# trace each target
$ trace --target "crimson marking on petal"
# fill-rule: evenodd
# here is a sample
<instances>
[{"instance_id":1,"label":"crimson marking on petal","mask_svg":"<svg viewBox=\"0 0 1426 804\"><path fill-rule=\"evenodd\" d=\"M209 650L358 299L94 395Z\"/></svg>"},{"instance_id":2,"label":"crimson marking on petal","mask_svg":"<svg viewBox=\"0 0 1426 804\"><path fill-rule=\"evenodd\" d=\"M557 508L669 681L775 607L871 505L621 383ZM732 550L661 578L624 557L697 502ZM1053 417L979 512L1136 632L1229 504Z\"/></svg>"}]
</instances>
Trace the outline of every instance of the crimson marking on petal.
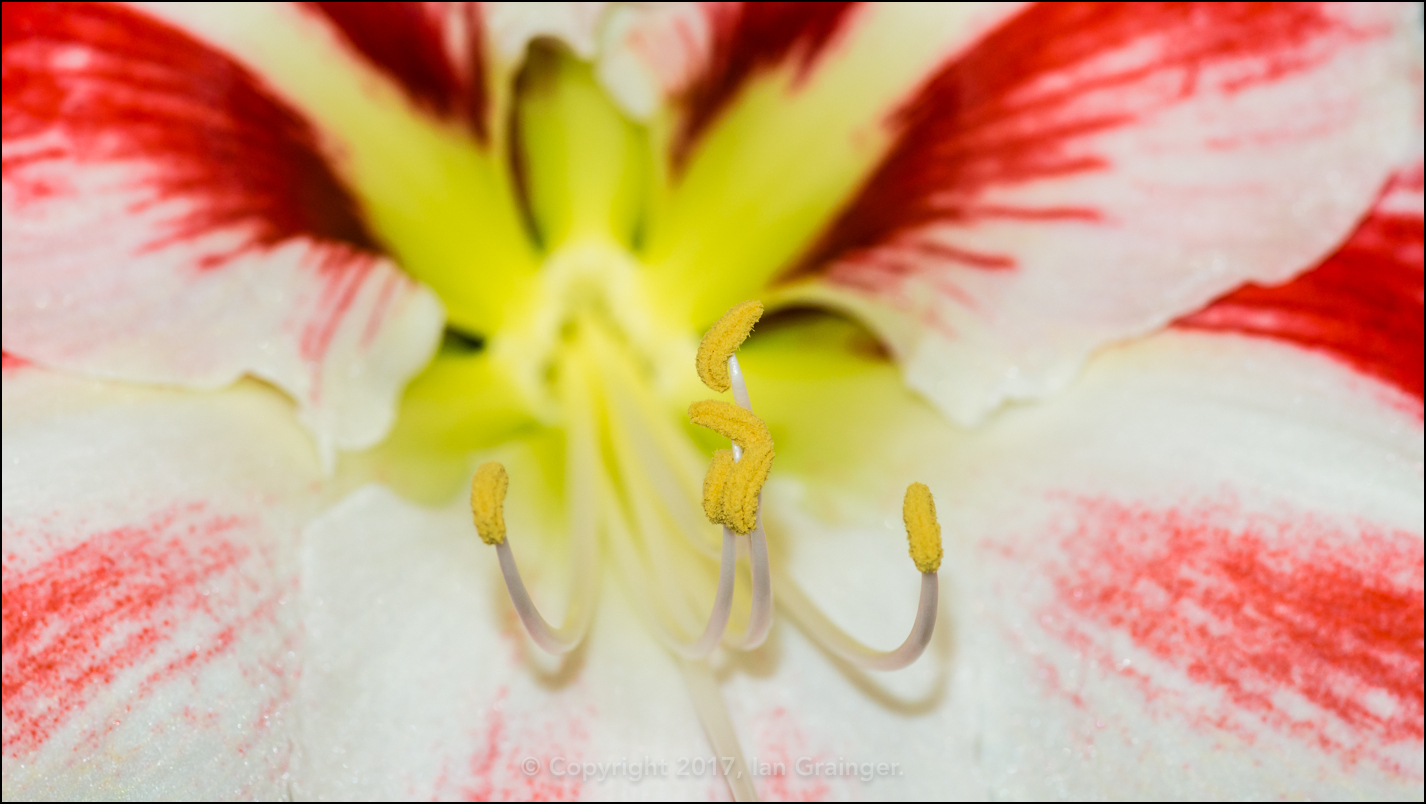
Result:
<instances>
[{"instance_id":1,"label":"crimson marking on petal","mask_svg":"<svg viewBox=\"0 0 1426 804\"><path fill-rule=\"evenodd\" d=\"M452 792L450 788L453 772L447 760L435 782L435 797L444 798L454 795L465 801L557 801L576 800L581 797L583 779L578 772L559 774L560 768L551 768L551 760L559 759L576 768L583 759L589 736L581 716L562 707L555 711L556 719L539 722L527 717L509 718L508 688L502 687L490 702L482 724L472 736L479 747L465 759L464 773L470 777ZM532 774L523 763L532 758L540 763L538 772Z\"/></svg>"},{"instance_id":2,"label":"crimson marking on petal","mask_svg":"<svg viewBox=\"0 0 1426 804\"><path fill-rule=\"evenodd\" d=\"M1148 4L1042 3L1029 8L941 67L890 117L894 144L855 196L808 252L781 278L785 281L842 267L827 278L845 284L891 288L937 264L919 247L928 225L967 226L994 219L1082 225L1099 223L1102 213L1091 207L1022 208L984 201L989 190L1113 168L1108 156L1084 146L1089 138L1204 93L1231 93L1308 68L1330 57L1335 43L1361 34L1346 30L1314 4ZM1000 269L1015 265L1010 255L958 255L953 251L939 256L951 264Z\"/></svg>"},{"instance_id":3,"label":"crimson marking on petal","mask_svg":"<svg viewBox=\"0 0 1426 804\"><path fill-rule=\"evenodd\" d=\"M4 360L0 364L0 371L6 376L10 376L22 369L31 365L29 361L23 358L8 352L0 352L0 359Z\"/></svg>"},{"instance_id":4,"label":"crimson marking on petal","mask_svg":"<svg viewBox=\"0 0 1426 804\"><path fill-rule=\"evenodd\" d=\"M462 119L481 144L488 142L488 103L484 60L483 23L477 3L465 3L452 10L433 4L387 2L358 3L338 2L316 2L303 5L330 21L349 45L398 83L415 104L445 118ZM452 53L453 40L458 40L464 53ZM462 36L451 37L451 26L459 26Z\"/></svg>"},{"instance_id":5,"label":"crimson marking on petal","mask_svg":"<svg viewBox=\"0 0 1426 804\"><path fill-rule=\"evenodd\" d=\"M4 142L3 177L19 198L39 200L58 191L50 186L29 186L26 167L60 158L84 163L141 162L152 170L148 194L139 209L180 199L190 205L149 248L157 249L219 230L243 232L241 242L229 250L208 255L200 268L216 268L251 250L269 248L303 235L371 252L377 250L354 201L321 157L315 131L294 111L269 93L252 73L225 56L172 27L122 7L93 4L4 4L3 64Z\"/></svg>"},{"instance_id":6,"label":"crimson marking on petal","mask_svg":"<svg viewBox=\"0 0 1426 804\"><path fill-rule=\"evenodd\" d=\"M681 99L684 110L678 133L673 142L671 156L675 171L683 168L695 143L733 99L747 81L760 71L771 68L789 59L796 59L799 76L805 76L849 20L856 3L834 2L748 2L744 3L704 3L702 8L709 18L712 40L706 66L685 90Z\"/></svg>"},{"instance_id":7,"label":"crimson marking on petal","mask_svg":"<svg viewBox=\"0 0 1426 804\"><path fill-rule=\"evenodd\" d=\"M1151 699L1181 700L1177 694L1160 696L1155 671L1120 672L1110 632L1126 634L1138 648L1197 683L1220 691L1227 711L1188 714L1214 726L1232 728L1251 718L1341 754L1350 762L1362 755L1364 743L1419 743L1423 737L1423 544L1420 534L1359 524L1347 525L1316 517L1248 514L1231 498L1178 508L1157 508L1102 499L1077 499L1073 523L1061 542L1069 561L1050 570L1058 590L1058 604L1041 619L1078 650L1098 657L1102 665L1137 682Z\"/></svg>"},{"instance_id":8,"label":"crimson marking on petal","mask_svg":"<svg viewBox=\"0 0 1426 804\"><path fill-rule=\"evenodd\" d=\"M831 801L833 790L821 773L807 776L804 768L799 772L799 759L818 764L837 761L824 750L812 750L804 730L798 726L792 714L784 707L779 706L758 717L756 727L757 754L749 759L749 770L758 780L757 788L761 799L772 801ZM824 774L835 777L840 774Z\"/></svg>"},{"instance_id":9,"label":"crimson marking on petal","mask_svg":"<svg viewBox=\"0 0 1426 804\"><path fill-rule=\"evenodd\" d=\"M379 332L382 325L385 321L391 305L399 291L406 282L405 278L401 274L391 273L384 279L362 333L360 342L363 349L369 348Z\"/></svg>"},{"instance_id":10,"label":"crimson marking on petal","mask_svg":"<svg viewBox=\"0 0 1426 804\"><path fill-rule=\"evenodd\" d=\"M1423 319L1423 251L1426 235L1422 212L1423 168L1419 165L1394 177L1376 208L1341 248L1314 269L1278 287L1245 286L1177 322L1177 326L1201 330L1241 333L1275 338L1329 354L1361 371L1416 397L1416 415L1422 415L1424 346Z\"/></svg>"},{"instance_id":11,"label":"crimson marking on petal","mask_svg":"<svg viewBox=\"0 0 1426 804\"><path fill-rule=\"evenodd\" d=\"M133 669L147 671L135 681L139 699L156 685L184 674L230 649L239 630L264 610L234 615L232 597L246 587L237 569L252 553L234 538L249 524L237 517L212 513L202 503L174 507L143 522L87 535L82 542L27 566L15 553L5 555L3 585L3 748L6 756L17 756L36 749L105 688ZM195 622L215 625L200 642L171 643L174 634ZM30 537L6 525L5 542Z\"/></svg>"},{"instance_id":12,"label":"crimson marking on petal","mask_svg":"<svg viewBox=\"0 0 1426 804\"><path fill-rule=\"evenodd\" d=\"M338 250L330 255L322 267L322 293L315 312L306 322L299 343L299 354L305 359L315 364L324 356L346 313L350 309L362 287L368 278L373 265L372 260ZM374 312L367 322L367 328L379 328L383 320Z\"/></svg>"}]
</instances>

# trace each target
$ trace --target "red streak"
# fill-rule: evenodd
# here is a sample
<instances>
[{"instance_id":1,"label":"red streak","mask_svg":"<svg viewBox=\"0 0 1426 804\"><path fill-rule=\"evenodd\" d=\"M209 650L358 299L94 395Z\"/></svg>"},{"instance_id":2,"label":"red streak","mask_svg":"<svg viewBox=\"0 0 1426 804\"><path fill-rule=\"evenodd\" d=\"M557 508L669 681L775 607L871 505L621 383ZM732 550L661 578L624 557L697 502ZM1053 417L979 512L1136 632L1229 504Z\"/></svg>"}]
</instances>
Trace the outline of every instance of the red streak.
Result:
<instances>
[{"instance_id":1,"label":"red streak","mask_svg":"<svg viewBox=\"0 0 1426 804\"><path fill-rule=\"evenodd\" d=\"M304 325L299 343L299 354L315 366L326 353L345 315L355 301L373 266L372 260L339 251L331 255L322 266L322 291L317 308ZM314 372L313 398L320 394L321 372ZM379 327L382 321L374 315L368 322L368 327Z\"/></svg>"},{"instance_id":2,"label":"red streak","mask_svg":"<svg viewBox=\"0 0 1426 804\"><path fill-rule=\"evenodd\" d=\"M89 4L65 5L6 3L3 12L4 179L24 197L43 198L55 188L25 188L25 168L50 159L75 159L82 163L139 161L151 169L145 206L181 198L192 206L149 246L155 249L218 230L244 232L244 243L228 252L209 255L200 267L213 269L248 251L268 248L301 236L375 252L375 243L359 217L357 205L322 159L314 130L295 112L266 91L257 77L224 55L172 27L119 6ZM12 142L57 133L64 145L42 151L30 149L15 155Z\"/></svg>"},{"instance_id":3,"label":"red streak","mask_svg":"<svg viewBox=\"0 0 1426 804\"><path fill-rule=\"evenodd\" d=\"M708 3L703 6L713 30L710 55L706 67L687 89L682 99L684 115L670 154L676 171L682 168L697 141L751 77L790 59L797 59L799 74L805 75L849 20L854 3L782 2L750 3Z\"/></svg>"},{"instance_id":4,"label":"red streak","mask_svg":"<svg viewBox=\"0 0 1426 804\"><path fill-rule=\"evenodd\" d=\"M462 4L458 13L462 14L468 53L448 55L447 26L451 21L441 19L440 12L425 4L386 2L358 3L323 3L304 4L334 24L348 44L401 85L413 102L443 117L463 119L480 142L487 143L489 131L482 23L478 4Z\"/></svg>"},{"instance_id":5,"label":"red streak","mask_svg":"<svg viewBox=\"0 0 1426 804\"><path fill-rule=\"evenodd\" d=\"M757 778L758 793L762 799L770 801L831 801L833 791L823 774L809 776L799 772L798 760L804 760L819 763L835 762L839 759L821 750L812 750L804 730L799 727L791 713L784 707L777 707L758 718L756 743L758 752L747 761L758 763L749 769Z\"/></svg>"},{"instance_id":6,"label":"red streak","mask_svg":"<svg viewBox=\"0 0 1426 804\"><path fill-rule=\"evenodd\" d=\"M8 352L0 352L0 359L4 360L0 364L0 369L4 375L8 376L32 364L23 358Z\"/></svg>"},{"instance_id":7,"label":"red streak","mask_svg":"<svg viewBox=\"0 0 1426 804\"><path fill-rule=\"evenodd\" d=\"M1394 386L1415 397L1419 405L1423 397L1423 314L1423 218L1420 212L1424 173L1420 165L1396 177L1384 196L1384 200L1337 252L1315 269L1277 287L1246 286L1176 323L1180 327L1272 337L1329 354L1366 374ZM1398 209L1395 200L1414 194L1415 210Z\"/></svg>"},{"instance_id":8,"label":"red streak","mask_svg":"<svg viewBox=\"0 0 1426 804\"><path fill-rule=\"evenodd\" d=\"M232 645L238 627L223 609L227 597L213 592L231 591L235 581L229 576L250 552L228 538L245 524L237 518L206 513L201 505L173 509L144 523L92 534L80 544L25 567L14 554L5 557L3 588L3 706L5 755L14 757L35 749L107 687L133 668L146 670L138 694L221 653ZM188 643L176 651L169 638L194 615L227 622L200 645ZM7 542L25 535L6 531Z\"/></svg>"},{"instance_id":9,"label":"red streak","mask_svg":"<svg viewBox=\"0 0 1426 804\"><path fill-rule=\"evenodd\" d=\"M1320 46L1328 33L1346 37L1316 4L1162 3L1148 4L1044 3L1031 7L940 68L888 121L896 139L888 154L845 209L784 279L822 272L840 260L858 270L838 272L832 279L877 287L894 284L937 263L926 254L918 231L930 223L968 225L991 219L1029 220L1050 225L1093 225L1101 216L1091 207L1022 208L979 201L988 189L1111 169L1110 156L1085 147L1090 138L1206 92L1231 93L1311 66L1331 55L1332 48ZM937 257L970 267L1004 269L1015 266L1011 255L957 254L952 250Z\"/></svg>"},{"instance_id":10,"label":"red streak","mask_svg":"<svg viewBox=\"0 0 1426 804\"><path fill-rule=\"evenodd\" d=\"M1071 613L1070 621L1125 632L1137 646L1196 681L1220 690L1235 711L1253 714L1268 725L1311 739L1325 749L1341 749L1340 725L1377 743L1423 740L1423 546L1421 534L1363 526L1348 528L1308 517L1287 520L1243 514L1233 502L1178 509L1157 509L1105 500L1082 500L1074 528L1063 541L1070 563L1054 570L1062 610ZM1107 654L1107 643L1073 625L1063 635L1073 643ZM1309 703L1312 715L1283 703L1295 698ZM1213 722L1230 722L1226 715L1208 716Z\"/></svg>"},{"instance_id":11,"label":"red streak","mask_svg":"<svg viewBox=\"0 0 1426 804\"><path fill-rule=\"evenodd\" d=\"M582 782L578 768L588 736L579 719L562 712L559 720L547 722L541 730L533 730L518 718L514 729L508 721L504 711L509 690L502 688L490 704L490 711L476 738L483 746L469 757L468 764L471 781L459 789L460 799L470 801L566 801L580 799ZM562 773L573 767L574 772L556 776L551 769L551 762L556 759L569 763L566 767L553 769ZM540 762L540 771L532 775L522 763L532 757ZM443 795L444 778L437 781L437 796Z\"/></svg>"},{"instance_id":12,"label":"red streak","mask_svg":"<svg viewBox=\"0 0 1426 804\"><path fill-rule=\"evenodd\" d=\"M385 279L379 292L377 302L373 307L361 337L360 345L364 349L369 348L380 330L392 303L405 281L403 275L392 273Z\"/></svg>"}]
</instances>

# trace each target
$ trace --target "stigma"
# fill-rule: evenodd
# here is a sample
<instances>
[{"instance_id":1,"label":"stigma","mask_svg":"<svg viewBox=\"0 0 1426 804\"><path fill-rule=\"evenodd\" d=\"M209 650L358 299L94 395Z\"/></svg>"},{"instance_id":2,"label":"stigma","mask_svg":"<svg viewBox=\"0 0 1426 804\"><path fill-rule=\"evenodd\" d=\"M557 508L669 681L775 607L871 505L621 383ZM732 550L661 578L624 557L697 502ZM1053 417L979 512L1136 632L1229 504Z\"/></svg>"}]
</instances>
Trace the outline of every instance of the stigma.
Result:
<instances>
[{"instance_id":1,"label":"stigma","mask_svg":"<svg viewBox=\"0 0 1426 804\"><path fill-rule=\"evenodd\" d=\"M515 610L535 644L554 655L569 652L586 637L594 600L601 533L663 644L683 659L702 660L720 646L733 650L753 650L764 643L774 621L774 574L785 592L780 601L816 643L849 663L870 669L895 670L919 659L933 636L938 604L941 533L930 488L920 482L908 485L903 504L909 554L920 576L920 597L911 631L899 646L883 651L864 644L833 624L784 573L773 572L761 512L763 489L776 457L770 429L755 413L736 353L762 315L762 304L751 300L734 306L703 335L694 367L701 382L716 392L732 391L736 404L714 399L696 401L687 409L690 421L729 440L729 448L715 450L696 493L688 465L697 453L685 434L664 419L618 341L593 322L586 321L559 359L559 397L565 404L567 495L570 510L571 590L563 623L556 628L539 612L522 579L507 534L502 505L511 479L498 461L481 464L472 479L471 507L478 538L496 549L500 571ZM700 617L685 595L700 582L681 583L677 576L688 571L687 549L718 567L706 616ZM737 633L729 633L742 566L746 566L746 614ZM721 528L721 539L708 542L696 520L699 506L706 521ZM600 411L607 413L605 433L595 422Z\"/></svg>"}]
</instances>

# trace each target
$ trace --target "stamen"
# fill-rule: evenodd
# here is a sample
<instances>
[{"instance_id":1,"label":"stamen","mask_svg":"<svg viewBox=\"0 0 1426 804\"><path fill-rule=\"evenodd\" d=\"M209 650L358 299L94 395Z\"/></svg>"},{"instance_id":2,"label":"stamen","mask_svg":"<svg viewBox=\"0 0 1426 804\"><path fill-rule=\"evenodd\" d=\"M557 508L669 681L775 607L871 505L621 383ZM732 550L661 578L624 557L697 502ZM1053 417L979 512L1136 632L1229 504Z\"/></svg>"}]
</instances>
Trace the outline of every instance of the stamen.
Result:
<instances>
[{"instance_id":1,"label":"stamen","mask_svg":"<svg viewBox=\"0 0 1426 804\"><path fill-rule=\"evenodd\" d=\"M719 761L718 772L724 776L735 801L757 801L757 796L752 775L747 766L717 681L708 665L701 662L681 662L680 665L696 711L709 739L715 758Z\"/></svg>"},{"instance_id":2,"label":"stamen","mask_svg":"<svg viewBox=\"0 0 1426 804\"><path fill-rule=\"evenodd\" d=\"M614 442L616 449L627 446L632 454L632 462L643 466L643 475L690 546L710 559L719 554L718 541L698 514L699 489L702 482L704 459L682 431L666 415L661 405L650 397L648 388L630 364L625 350L613 348L604 334L596 329L590 342L597 348L600 364L609 375L611 381L603 385L611 414L611 425L620 435Z\"/></svg>"},{"instance_id":3,"label":"stamen","mask_svg":"<svg viewBox=\"0 0 1426 804\"><path fill-rule=\"evenodd\" d=\"M488 545L499 545L505 541L506 529L503 517L503 502L508 490L508 475L503 465L498 462L486 462L479 467L473 479L470 501L476 527L481 539Z\"/></svg>"},{"instance_id":4,"label":"stamen","mask_svg":"<svg viewBox=\"0 0 1426 804\"><path fill-rule=\"evenodd\" d=\"M643 432L637 417L630 422L626 404L619 404L622 377L602 384L605 398L610 401L608 423L615 437L611 439L616 466L630 489L635 518L644 543L650 549L660 551L664 543L659 537L661 518L648 499L647 489L666 468L660 465L649 465L650 452L635 435ZM721 545L719 579L711 611L699 637L691 641L677 637L671 630L660 627L665 643L676 653L688 659L705 659L721 641L731 614L737 564L737 544L732 533L725 533ZM681 598L688 589L673 582L671 557L666 554L657 562L663 571L655 574L652 580L664 586L664 598ZM628 528L611 487L601 490L610 500L609 523L612 537L628 537ZM592 340L597 351L606 352L603 333L596 328ZM618 360L600 363L620 374ZM617 555L630 570L637 562L628 560L628 555ZM601 475L602 485L613 485ZM661 612L668 612L669 606L658 607Z\"/></svg>"},{"instance_id":5,"label":"stamen","mask_svg":"<svg viewBox=\"0 0 1426 804\"><path fill-rule=\"evenodd\" d=\"M903 506L913 560L922 572L920 595L916 617L909 634L900 646L890 651L873 650L829 621L786 574L779 574L778 584L783 588L781 599L811 637L828 651L860 667L877 670L896 670L907 666L917 660L928 645L933 634L938 604L939 585L937 572L942 554L939 525L935 519L934 502L924 484L914 483L907 489Z\"/></svg>"},{"instance_id":6,"label":"stamen","mask_svg":"<svg viewBox=\"0 0 1426 804\"><path fill-rule=\"evenodd\" d=\"M621 481L620 485L633 517L634 532L658 571L653 573L650 580L662 599L660 609L668 614L678 624L680 633L694 633L695 621L701 621L701 614L696 614L691 586L680 582L681 571L689 558L676 551L676 543L663 537L666 520L661 514L650 491L647 474L639 465L629 446L627 437L617 429L611 439L616 470Z\"/></svg>"},{"instance_id":7,"label":"stamen","mask_svg":"<svg viewBox=\"0 0 1426 804\"><path fill-rule=\"evenodd\" d=\"M776 581L781 591L778 598L813 640L829 652L859 667L885 671L901 669L915 662L929 645L934 629L938 597L938 576L934 573L923 573L916 617L909 635L901 645L890 651L877 651L848 634L828 619L791 578L780 572Z\"/></svg>"},{"instance_id":8,"label":"stamen","mask_svg":"<svg viewBox=\"0 0 1426 804\"><path fill-rule=\"evenodd\" d=\"M732 608L732 604L737 556L736 545L733 535L725 527L720 562L719 580L714 603L704 630L698 640L691 645L685 646L676 643L673 648L687 659L701 659L707 657L721 640L726 630Z\"/></svg>"},{"instance_id":9,"label":"stamen","mask_svg":"<svg viewBox=\"0 0 1426 804\"><path fill-rule=\"evenodd\" d=\"M561 360L560 373L567 423L566 487L568 499L571 570L570 594L562 627L555 629L541 615L526 589L507 539L502 507L508 487L508 474L499 462L482 463L472 480L471 503L475 523L482 540L495 546L501 571L516 612L535 643L545 651L557 655L569 652L581 642L592 618L598 578L596 536L599 523L597 491L594 486L599 461L587 378L582 369L582 360L567 352Z\"/></svg>"},{"instance_id":10,"label":"stamen","mask_svg":"<svg viewBox=\"0 0 1426 804\"><path fill-rule=\"evenodd\" d=\"M709 428L729 439L746 450L759 445L770 446L772 441L771 436L766 426L756 415L737 405L719 400L700 400L692 403L689 407L688 412L694 424Z\"/></svg>"},{"instance_id":11,"label":"stamen","mask_svg":"<svg viewBox=\"0 0 1426 804\"><path fill-rule=\"evenodd\" d=\"M612 507L622 521L624 502L632 516L631 526L624 527L631 541L638 543L640 555L646 555L658 572L643 571L640 578L660 601L653 608L659 617L672 623L666 643L688 643L704 627L707 599L715 596L714 589L703 590L702 585L686 583L685 571L699 573L702 554L692 556L678 549L680 542L665 537L670 524L679 531L678 520L688 519L701 525L694 502L679 494L682 510L658 505L657 480L669 472L656 454L642 449L637 437L643 434L640 419L620 404L620 379L616 377L603 385L607 407L608 444L614 461L611 468L619 480L619 493L613 492L614 484L609 482L610 495L616 502ZM720 555L720 546L714 546L705 553L707 557L715 559ZM709 544L718 545L718 541L710 539Z\"/></svg>"},{"instance_id":12,"label":"stamen","mask_svg":"<svg viewBox=\"0 0 1426 804\"><path fill-rule=\"evenodd\" d=\"M503 503L508 487L508 476L503 465L497 462L486 462L479 467L472 481L471 502L476 527L482 540L496 547L500 567L509 593L518 615L533 639L542 649L554 654L562 654L578 644L579 639L569 639L552 628L538 611L527 591L506 538L503 517Z\"/></svg>"},{"instance_id":13,"label":"stamen","mask_svg":"<svg viewBox=\"0 0 1426 804\"><path fill-rule=\"evenodd\" d=\"M668 633L664 642L673 650L687 659L701 659L709 655L723 637L731 613L737 561L736 543L731 533L725 533L720 556L719 579L712 609L700 637L691 642ZM647 479L633 461L624 446L625 439L621 438L616 441L615 458L626 481L635 491L633 498L637 527L642 532L644 543L658 550L663 545L657 533L659 518L644 493ZM668 571L672 566L672 557L665 554L657 563L665 570L655 575L655 581L668 586L673 577ZM665 589L665 597L686 591L673 583L673 589Z\"/></svg>"},{"instance_id":14,"label":"stamen","mask_svg":"<svg viewBox=\"0 0 1426 804\"><path fill-rule=\"evenodd\" d=\"M735 461L731 450L720 450L715 453L704 488L703 508L710 521L725 524L739 534L748 534L756 527L759 493L769 474L772 461L775 456L770 435L765 424L748 410L720 400L702 400L690 404L689 415L694 424L707 427L730 439L742 449L743 455Z\"/></svg>"},{"instance_id":15,"label":"stamen","mask_svg":"<svg viewBox=\"0 0 1426 804\"><path fill-rule=\"evenodd\" d=\"M941 531L936 515L934 500L927 486L917 482L910 485L905 494L903 504L903 518L908 536L909 552L918 570L924 573L936 573L942 560Z\"/></svg>"},{"instance_id":16,"label":"stamen","mask_svg":"<svg viewBox=\"0 0 1426 804\"><path fill-rule=\"evenodd\" d=\"M705 514L711 523L719 523L724 521L723 506L725 492L736 463L731 449L721 449L715 451L704 479L702 504Z\"/></svg>"},{"instance_id":17,"label":"stamen","mask_svg":"<svg viewBox=\"0 0 1426 804\"><path fill-rule=\"evenodd\" d=\"M735 355L729 354L727 362L733 395L738 405L751 412L752 408L747 387L741 371L740 365Z\"/></svg>"},{"instance_id":18,"label":"stamen","mask_svg":"<svg viewBox=\"0 0 1426 804\"><path fill-rule=\"evenodd\" d=\"M655 607L649 599L646 590L651 587L649 574L634 550L628 524L620 508L611 484L606 477L601 485L606 501L611 540L615 542L614 552L623 572L629 578L630 586L663 643L678 655L691 660L706 658L721 639L731 613L736 563L736 548L731 534L725 534L718 586L714 603L702 635L692 643L677 636L660 615L668 613L666 607Z\"/></svg>"},{"instance_id":19,"label":"stamen","mask_svg":"<svg viewBox=\"0 0 1426 804\"><path fill-rule=\"evenodd\" d=\"M766 639L772 626L774 606L773 591L765 532L759 515L756 526L747 537L746 549L749 554L752 596L749 618L744 635L734 643L739 650L752 650L761 646ZM751 413L750 398L736 355L729 355L727 362L733 393L739 405ZM741 449L735 442L732 447L732 453L735 460L741 458ZM759 494L757 503L760 510L761 499Z\"/></svg>"},{"instance_id":20,"label":"stamen","mask_svg":"<svg viewBox=\"0 0 1426 804\"><path fill-rule=\"evenodd\" d=\"M745 538L744 548L749 555L751 582L751 602L748 620L744 634L732 642L737 650L750 651L762 646L769 633L773 622L774 599L767 545L760 517L757 527ZM730 530L725 527L724 534L729 536Z\"/></svg>"},{"instance_id":21,"label":"stamen","mask_svg":"<svg viewBox=\"0 0 1426 804\"><path fill-rule=\"evenodd\" d=\"M569 635L562 629L556 630L542 616L531 599L520 575L512 552L507 542L500 542L496 547L500 568L514 607L521 621L535 643L548 653L559 655L572 650L581 641L583 633Z\"/></svg>"},{"instance_id":22,"label":"stamen","mask_svg":"<svg viewBox=\"0 0 1426 804\"><path fill-rule=\"evenodd\" d=\"M699 377L710 388L719 392L726 392L731 387L727 363L728 359L746 339L763 312L763 305L757 301L745 301L730 308L705 334L700 343L696 359L696 366Z\"/></svg>"}]
</instances>

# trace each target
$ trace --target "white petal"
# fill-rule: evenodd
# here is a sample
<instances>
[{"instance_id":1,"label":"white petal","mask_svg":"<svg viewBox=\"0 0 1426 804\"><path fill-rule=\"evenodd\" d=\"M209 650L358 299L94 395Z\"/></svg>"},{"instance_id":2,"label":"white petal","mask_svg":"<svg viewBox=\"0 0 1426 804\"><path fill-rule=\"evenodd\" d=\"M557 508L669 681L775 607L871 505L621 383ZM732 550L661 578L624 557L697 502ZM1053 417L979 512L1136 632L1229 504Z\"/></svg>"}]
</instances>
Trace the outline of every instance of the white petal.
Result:
<instances>
[{"instance_id":1,"label":"white petal","mask_svg":"<svg viewBox=\"0 0 1426 804\"><path fill-rule=\"evenodd\" d=\"M552 37L560 40L582 59L592 59L596 54L602 18L611 4L603 2L557 2L541 3L498 2L487 4L487 18L496 52L505 63L522 62L528 42L538 37Z\"/></svg>"},{"instance_id":2,"label":"white petal","mask_svg":"<svg viewBox=\"0 0 1426 804\"><path fill-rule=\"evenodd\" d=\"M292 780L294 704L298 684L295 539L318 502L318 469L305 434L293 423L289 403L271 389L251 382L214 395L158 391L60 377L10 359L4 374L4 711L3 782L5 799L150 798L285 798Z\"/></svg>"},{"instance_id":3,"label":"white petal","mask_svg":"<svg viewBox=\"0 0 1426 804\"><path fill-rule=\"evenodd\" d=\"M704 796L723 783L707 775L678 777L675 759L711 754L673 658L654 643L627 608L619 589L605 583L589 640L561 665L538 652L521 631L498 574L493 550L479 541L464 500L441 510L419 509L378 486L357 491L305 531L303 593L307 644L301 690L304 760L297 796L316 799L381 798L541 799ZM512 479L506 515L513 547L539 604L557 623L567 576L557 504L539 484L540 465L515 453L502 454ZM589 777L570 775L572 763L607 763Z\"/></svg>"}]
</instances>

